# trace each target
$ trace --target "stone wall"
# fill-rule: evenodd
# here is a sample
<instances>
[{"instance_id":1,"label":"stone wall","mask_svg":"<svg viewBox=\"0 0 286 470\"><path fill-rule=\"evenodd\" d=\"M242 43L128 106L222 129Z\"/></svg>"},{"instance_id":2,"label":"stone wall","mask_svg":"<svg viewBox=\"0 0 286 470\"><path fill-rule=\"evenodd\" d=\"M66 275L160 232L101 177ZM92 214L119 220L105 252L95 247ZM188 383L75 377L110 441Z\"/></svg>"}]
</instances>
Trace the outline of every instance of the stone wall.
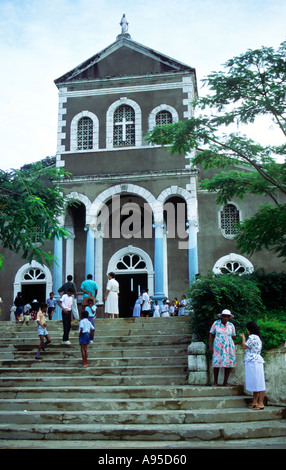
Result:
<instances>
[{"instance_id":1,"label":"stone wall","mask_svg":"<svg viewBox=\"0 0 286 470\"><path fill-rule=\"evenodd\" d=\"M266 396L267 403L273 405L286 405L286 343L280 347L267 351L264 357L265 361ZM188 366L189 372L188 383L191 385L210 385L213 380L213 376L211 358L208 353L205 344L201 342L192 342L188 348ZM251 395L245 388L244 365L243 361L244 357L244 351L240 345L236 347L237 362L237 366L232 372L230 376L229 383L243 386L245 393ZM219 385L223 380L223 372L221 371L219 375Z\"/></svg>"}]
</instances>

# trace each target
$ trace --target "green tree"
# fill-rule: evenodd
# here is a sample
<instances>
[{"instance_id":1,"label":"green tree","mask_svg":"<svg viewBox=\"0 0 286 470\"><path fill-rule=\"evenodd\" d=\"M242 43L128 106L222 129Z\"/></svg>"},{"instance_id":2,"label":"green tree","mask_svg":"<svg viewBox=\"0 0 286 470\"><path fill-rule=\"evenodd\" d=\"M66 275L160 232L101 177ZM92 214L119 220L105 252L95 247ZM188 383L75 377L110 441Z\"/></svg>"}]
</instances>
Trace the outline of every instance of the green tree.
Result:
<instances>
[{"instance_id":1,"label":"green tree","mask_svg":"<svg viewBox=\"0 0 286 470\"><path fill-rule=\"evenodd\" d=\"M254 320L265 315L265 308L262 302L260 291L255 281L243 276L231 275L214 275L210 274L200 278L200 281L193 283L189 289L188 294L193 312L190 317L191 321L191 329L199 341L208 342L209 332L211 326L214 321L218 319L218 315L224 309L229 309L234 316L233 323L238 331L243 330L247 321Z\"/></svg>"},{"instance_id":2,"label":"green tree","mask_svg":"<svg viewBox=\"0 0 286 470\"><path fill-rule=\"evenodd\" d=\"M7 172L0 170L0 240L2 247L17 253L21 253L23 258L29 261L33 259L41 263L46 262L49 266L54 259L52 252L45 250L45 243L52 240L56 237L62 237L68 234L64 228L60 226L59 219L69 201L62 193L60 183L63 178L70 176L61 169L46 165L42 162L25 166L21 169ZM4 257L0 254L0 267Z\"/></svg>"},{"instance_id":3,"label":"green tree","mask_svg":"<svg viewBox=\"0 0 286 470\"><path fill-rule=\"evenodd\" d=\"M156 127L147 137L150 143L167 145L173 154L187 153L194 150L196 155L192 158L193 165L201 166L206 170L214 168L218 170L215 176L201 182L201 188L217 193L217 203L226 203L234 197L244 198L248 194L261 194L269 196L271 202L262 206L254 216L239 224L236 239L238 247L243 251L250 254L263 248L274 251L280 257L286 257L285 235L286 231L286 205L280 201L286 194L286 165L277 162L277 156L282 157L286 155L286 144L277 146L272 145L264 146L237 132L226 132L227 126L240 124L249 125L255 122L261 116L270 116L282 135L286 137L286 109L285 105L286 89L286 42L282 42L277 51L270 47L263 47L257 50L249 50L245 53L226 62L222 71L212 73L204 80L204 84L209 86L210 94L197 100L194 104L198 117L161 127Z\"/></svg>"}]
</instances>

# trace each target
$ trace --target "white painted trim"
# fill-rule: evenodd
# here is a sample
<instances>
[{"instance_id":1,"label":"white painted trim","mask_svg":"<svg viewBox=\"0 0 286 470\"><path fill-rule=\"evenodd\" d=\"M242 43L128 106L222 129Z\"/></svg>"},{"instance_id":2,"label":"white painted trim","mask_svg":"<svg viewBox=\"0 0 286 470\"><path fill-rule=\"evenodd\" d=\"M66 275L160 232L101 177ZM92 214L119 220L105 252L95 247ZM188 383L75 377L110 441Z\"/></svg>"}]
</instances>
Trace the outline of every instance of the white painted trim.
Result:
<instances>
[{"instance_id":1,"label":"white painted trim","mask_svg":"<svg viewBox=\"0 0 286 470\"><path fill-rule=\"evenodd\" d=\"M134 110L135 114L135 147L140 147L142 144L142 115L140 106L134 101L125 97L123 97L111 104L107 111L106 116L106 149L113 149L113 125L114 127L113 119L115 110L120 106L125 105L131 106Z\"/></svg>"},{"instance_id":2,"label":"white painted trim","mask_svg":"<svg viewBox=\"0 0 286 470\"><path fill-rule=\"evenodd\" d=\"M14 300L18 292L21 292L23 284L27 285L28 284L46 284L46 298L48 298L53 286L52 280L52 276L51 272L47 266L39 264L39 263L33 260L31 261L33 262L24 264L23 266L19 268L15 276L14 285L13 284L14 292ZM45 279L31 281L29 280L24 280L24 274L32 268L36 268L41 270L45 275Z\"/></svg>"},{"instance_id":3,"label":"white painted trim","mask_svg":"<svg viewBox=\"0 0 286 470\"><path fill-rule=\"evenodd\" d=\"M214 274L221 274L221 268L228 262L238 262L245 267L247 272L250 273L254 271L254 267L250 261L246 258L241 255L235 253L231 253L222 257L218 260L216 262L212 269Z\"/></svg>"},{"instance_id":4,"label":"white painted trim","mask_svg":"<svg viewBox=\"0 0 286 470\"><path fill-rule=\"evenodd\" d=\"M171 89L186 89L185 83L181 82L173 82L169 83L163 82L164 83L137 85L132 85L124 87L121 86L117 87L113 87L93 89L89 89L68 91L66 88L60 90L60 96L66 98L73 98L105 95L118 94L123 95L133 93L155 91L159 91Z\"/></svg>"},{"instance_id":5,"label":"white painted trim","mask_svg":"<svg viewBox=\"0 0 286 470\"><path fill-rule=\"evenodd\" d=\"M155 127L156 123L156 115L161 111L168 111L171 113L172 117L172 123L178 122L179 121L179 117L177 112L175 108L166 104L161 104L153 109L149 115L148 121L149 131L151 130Z\"/></svg>"},{"instance_id":6,"label":"white painted trim","mask_svg":"<svg viewBox=\"0 0 286 470\"><path fill-rule=\"evenodd\" d=\"M222 205L220 205L220 208L218 212L218 226L220 230L223 237L227 239L234 239L235 235L236 234L230 235L225 234L225 232L223 228L222 230L221 223L221 213L225 206L230 205L230 204L235 206L239 213L239 221L242 221L242 215L241 210L239 206L236 202L230 201L227 202L229 203Z\"/></svg>"},{"instance_id":7,"label":"white painted trim","mask_svg":"<svg viewBox=\"0 0 286 470\"><path fill-rule=\"evenodd\" d=\"M154 293L154 270L152 261L149 255L145 251L140 248L130 245L123 248L114 253L110 259L108 265L107 272L113 272L116 274L136 274L147 273L149 294L151 297ZM137 270L116 270L117 263L123 256L127 254L132 254L130 253L139 255L146 263L146 268Z\"/></svg>"},{"instance_id":8,"label":"white painted trim","mask_svg":"<svg viewBox=\"0 0 286 470\"><path fill-rule=\"evenodd\" d=\"M99 121L96 115L89 111L85 110L75 115L71 122L70 131L70 151L73 152L80 153L84 152L97 150L99 147ZM84 117L89 117L93 122L93 148L86 150L78 149L77 144L78 124L79 120Z\"/></svg>"}]
</instances>

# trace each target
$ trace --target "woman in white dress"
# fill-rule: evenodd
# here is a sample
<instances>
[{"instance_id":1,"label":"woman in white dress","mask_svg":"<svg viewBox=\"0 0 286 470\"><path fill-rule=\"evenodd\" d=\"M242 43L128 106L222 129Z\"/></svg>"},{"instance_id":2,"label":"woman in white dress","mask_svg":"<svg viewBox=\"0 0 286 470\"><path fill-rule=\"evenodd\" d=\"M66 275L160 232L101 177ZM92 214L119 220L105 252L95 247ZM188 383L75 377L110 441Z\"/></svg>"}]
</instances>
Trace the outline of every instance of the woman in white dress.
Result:
<instances>
[{"instance_id":1,"label":"woman in white dress","mask_svg":"<svg viewBox=\"0 0 286 470\"><path fill-rule=\"evenodd\" d=\"M115 275L113 272L109 272L111 273L108 273L108 280L106 289L105 302L105 313L109 314L108 315L108 318L118 318L119 316L118 300L119 290L119 285L117 281L115 279Z\"/></svg>"},{"instance_id":2,"label":"woman in white dress","mask_svg":"<svg viewBox=\"0 0 286 470\"><path fill-rule=\"evenodd\" d=\"M245 389L253 393L253 398L252 403L247 407L256 410L263 410L264 408L265 387L264 364L264 360L261 355L262 344L261 339L260 330L255 322L252 321L245 324L249 335L247 342L243 333L241 334L242 340L242 345L245 352L244 365L245 363Z\"/></svg>"}]
</instances>

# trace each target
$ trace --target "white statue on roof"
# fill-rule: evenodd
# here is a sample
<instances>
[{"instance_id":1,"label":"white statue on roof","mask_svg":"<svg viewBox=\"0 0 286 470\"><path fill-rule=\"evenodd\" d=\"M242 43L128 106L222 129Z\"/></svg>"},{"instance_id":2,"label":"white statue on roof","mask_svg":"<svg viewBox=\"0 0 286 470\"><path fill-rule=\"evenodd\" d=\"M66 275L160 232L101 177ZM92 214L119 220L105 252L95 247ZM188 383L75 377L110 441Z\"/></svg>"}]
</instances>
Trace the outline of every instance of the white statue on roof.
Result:
<instances>
[{"instance_id":1,"label":"white statue on roof","mask_svg":"<svg viewBox=\"0 0 286 470\"><path fill-rule=\"evenodd\" d=\"M125 14L122 15L124 16L122 16L120 24L121 28L121 34L126 34L128 30L128 23L126 19Z\"/></svg>"}]
</instances>

